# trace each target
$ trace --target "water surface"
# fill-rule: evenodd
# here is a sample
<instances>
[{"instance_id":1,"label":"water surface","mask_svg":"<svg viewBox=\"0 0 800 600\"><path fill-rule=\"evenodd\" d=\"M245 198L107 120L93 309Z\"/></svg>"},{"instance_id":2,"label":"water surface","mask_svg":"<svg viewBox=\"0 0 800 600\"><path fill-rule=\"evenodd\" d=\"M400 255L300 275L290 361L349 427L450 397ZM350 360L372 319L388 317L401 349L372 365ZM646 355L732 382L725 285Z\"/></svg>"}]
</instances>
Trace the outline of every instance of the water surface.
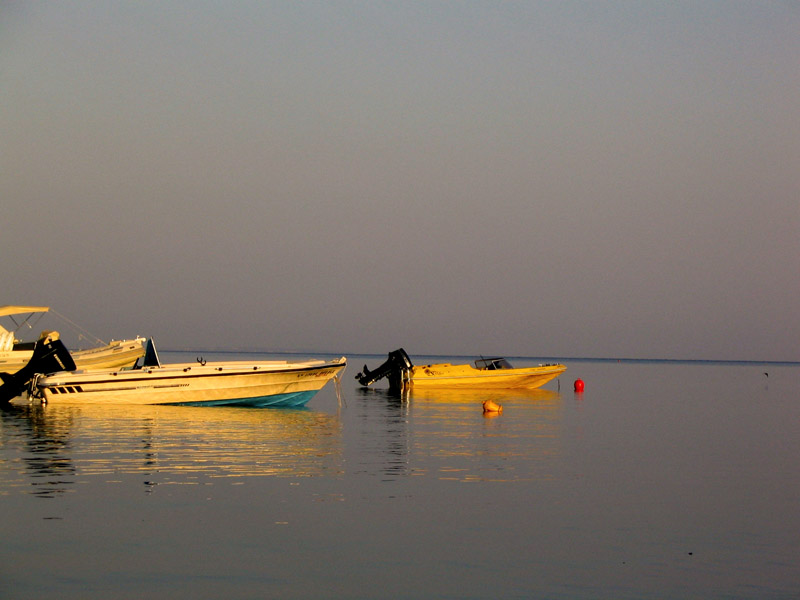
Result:
<instances>
[{"instance_id":1,"label":"water surface","mask_svg":"<svg viewBox=\"0 0 800 600\"><path fill-rule=\"evenodd\" d=\"M122 598L161 597L222 598L797 598L800 594L800 401L800 367L793 365L570 361L565 376L532 393L413 392L403 399L390 396L386 390L361 390L352 378L362 363L379 364L381 357L352 357L343 382L341 404L330 384L302 410L172 407L16 406L0 414L0 500L4 509L0 555L0 598ZM502 415L484 415L480 405L487 398L504 405ZM586 381L585 393L572 392L573 379ZM162 352L162 360L185 360L185 356ZM538 362L516 359L519 366Z\"/></svg>"}]
</instances>

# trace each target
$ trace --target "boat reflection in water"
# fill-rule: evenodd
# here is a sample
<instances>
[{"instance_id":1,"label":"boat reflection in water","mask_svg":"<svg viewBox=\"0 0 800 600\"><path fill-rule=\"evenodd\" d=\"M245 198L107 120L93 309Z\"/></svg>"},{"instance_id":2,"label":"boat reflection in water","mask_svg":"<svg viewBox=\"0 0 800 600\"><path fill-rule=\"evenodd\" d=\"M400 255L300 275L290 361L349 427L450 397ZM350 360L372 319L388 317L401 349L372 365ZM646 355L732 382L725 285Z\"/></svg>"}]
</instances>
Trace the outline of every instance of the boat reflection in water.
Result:
<instances>
[{"instance_id":1,"label":"boat reflection in water","mask_svg":"<svg viewBox=\"0 0 800 600\"><path fill-rule=\"evenodd\" d=\"M386 389L358 388L359 400L369 405L369 410L362 411L364 432L360 437L374 445L374 427L384 427L385 433L380 448L371 448L383 455L383 476L409 475L434 476L441 480L475 481L517 481L550 478L557 469L562 450L562 399L560 393L544 389L524 390L462 390L454 389L390 391ZM502 415L483 413L482 403L488 399L504 406ZM364 464L374 464L376 460L365 446Z\"/></svg>"},{"instance_id":2,"label":"boat reflection in water","mask_svg":"<svg viewBox=\"0 0 800 600\"><path fill-rule=\"evenodd\" d=\"M40 498L52 498L62 494L75 484L76 469L71 456L70 431L73 425L69 418L49 420L39 406L5 406L0 409L0 445L3 449L5 468L0 469L0 487L4 490L17 489Z\"/></svg>"},{"instance_id":3,"label":"boat reflection in water","mask_svg":"<svg viewBox=\"0 0 800 600\"><path fill-rule=\"evenodd\" d=\"M65 406L32 404L27 406L13 406L3 412L0 439L8 455L8 444L17 444L13 451L30 479L27 485L36 485L49 478L57 479L61 488L72 486L76 477L119 475L141 475L149 487L161 484L197 484L225 478L264 476L299 477L339 473L342 468L341 424L338 416L302 409L256 410L241 408L218 408L154 406ZM12 473L18 480L14 486L25 485L25 477Z\"/></svg>"}]
</instances>

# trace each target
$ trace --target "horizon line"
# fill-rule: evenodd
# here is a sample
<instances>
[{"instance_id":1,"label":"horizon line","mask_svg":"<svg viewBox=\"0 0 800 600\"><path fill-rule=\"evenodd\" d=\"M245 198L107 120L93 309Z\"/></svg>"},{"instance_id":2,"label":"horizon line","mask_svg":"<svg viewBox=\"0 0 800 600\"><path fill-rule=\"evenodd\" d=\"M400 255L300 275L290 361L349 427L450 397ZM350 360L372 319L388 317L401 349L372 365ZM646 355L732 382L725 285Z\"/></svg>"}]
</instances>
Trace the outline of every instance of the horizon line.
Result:
<instances>
[{"instance_id":1,"label":"horizon line","mask_svg":"<svg viewBox=\"0 0 800 600\"><path fill-rule=\"evenodd\" d=\"M563 361L627 362L721 363L740 364L767 364L800 366L800 360L731 359L686 358L618 357L614 356L606 357L577 356L537 355L525 355L509 354L503 358L516 359L545 359ZM158 351L165 352L201 352L261 354L314 355L319 354L331 356L348 356L348 355L379 358L384 357L388 353L354 352L335 352L319 350L308 350L219 348L205 348L201 349L193 348L165 348ZM426 353L419 353L415 356L427 357L462 358L473 359L477 357L486 357L490 355Z\"/></svg>"}]
</instances>

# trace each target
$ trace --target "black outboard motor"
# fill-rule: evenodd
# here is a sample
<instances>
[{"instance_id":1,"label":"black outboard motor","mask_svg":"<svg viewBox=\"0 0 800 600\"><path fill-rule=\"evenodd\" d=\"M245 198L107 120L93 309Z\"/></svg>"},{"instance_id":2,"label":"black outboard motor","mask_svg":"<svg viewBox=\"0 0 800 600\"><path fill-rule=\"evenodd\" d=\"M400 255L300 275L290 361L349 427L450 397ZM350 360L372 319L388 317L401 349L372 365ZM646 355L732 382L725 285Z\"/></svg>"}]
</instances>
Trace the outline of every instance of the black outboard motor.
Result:
<instances>
[{"instance_id":1,"label":"black outboard motor","mask_svg":"<svg viewBox=\"0 0 800 600\"><path fill-rule=\"evenodd\" d=\"M355 376L361 385L368 386L384 377L388 378L390 391L401 390L403 386L404 376L406 372L413 368L413 364L404 349L400 348L388 354L388 359L381 365L371 372L365 364L362 371Z\"/></svg>"},{"instance_id":2,"label":"black outboard motor","mask_svg":"<svg viewBox=\"0 0 800 600\"><path fill-rule=\"evenodd\" d=\"M51 373L61 371L75 371L75 364L69 352L57 335L52 334L38 340L34 347L32 357L28 364L15 373L0 373L0 378L3 382L0 386L0 403L5 404L10 402L10 400L24 393L28 385L38 373Z\"/></svg>"}]
</instances>

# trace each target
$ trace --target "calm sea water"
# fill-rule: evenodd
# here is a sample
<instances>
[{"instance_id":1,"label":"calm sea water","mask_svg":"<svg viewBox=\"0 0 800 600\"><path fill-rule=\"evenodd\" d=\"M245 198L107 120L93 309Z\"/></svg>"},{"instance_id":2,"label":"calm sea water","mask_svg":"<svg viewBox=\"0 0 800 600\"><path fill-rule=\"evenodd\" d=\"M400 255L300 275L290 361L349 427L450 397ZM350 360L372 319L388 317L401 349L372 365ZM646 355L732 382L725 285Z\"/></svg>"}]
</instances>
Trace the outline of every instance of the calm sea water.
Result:
<instances>
[{"instance_id":1,"label":"calm sea water","mask_svg":"<svg viewBox=\"0 0 800 600\"><path fill-rule=\"evenodd\" d=\"M378 365L382 357L351 357L339 398L330 384L302 410L216 408L19 406L0 413L0 535L0 598L20 598L394 598L617 598L799 598L800 582L800 365L569 361L567 374L534 393L421 393L399 400L380 390L361 391L353 379L362 364ZM500 416L484 416L480 403L489 397L505 407ZM161 352L163 361L186 360L185 354ZM575 378L586 381L582 395L572 391ZM205 353L208 360L243 357ZM516 359L517 367L540 362Z\"/></svg>"}]
</instances>

